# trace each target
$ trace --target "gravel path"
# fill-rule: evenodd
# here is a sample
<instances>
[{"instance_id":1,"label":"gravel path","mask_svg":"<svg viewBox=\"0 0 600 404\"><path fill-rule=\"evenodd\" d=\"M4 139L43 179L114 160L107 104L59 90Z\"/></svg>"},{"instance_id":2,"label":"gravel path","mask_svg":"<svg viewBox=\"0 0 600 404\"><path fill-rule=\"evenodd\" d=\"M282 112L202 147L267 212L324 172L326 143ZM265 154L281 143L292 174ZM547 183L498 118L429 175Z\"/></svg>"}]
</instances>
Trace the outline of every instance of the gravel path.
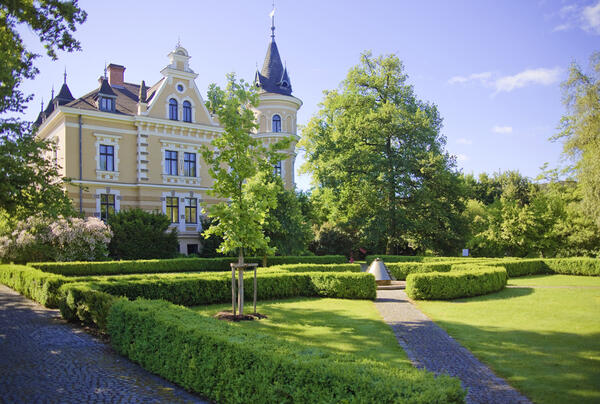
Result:
<instances>
[{"instance_id":1,"label":"gravel path","mask_svg":"<svg viewBox=\"0 0 600 404\"><path fill-rule=\"evenodd\" d=\"M49 309L35 303L0 284L0 402L13 403L208 403L153 374L117 354L106 344L62 320L58 311Z\"/></svg>"},{"instance_id":2,"label":"gravel path","mask_svg":"<svg viewBox=\"0 0 600 404\"><path fill-rule=\"evenodd\" d=\"M486 366L479 361L473 354L463 347L432 321L410 302L404 290L378 290L375 305L383 317L385 322L391 326L399 342L415 366L419 368L424 368L437 374L446 373L461 379L463 387L468 389L467 403L503 404L508 403L531 403L528 399L510 386L502 379L498 377Z\"/></svg>"}]
</instances>

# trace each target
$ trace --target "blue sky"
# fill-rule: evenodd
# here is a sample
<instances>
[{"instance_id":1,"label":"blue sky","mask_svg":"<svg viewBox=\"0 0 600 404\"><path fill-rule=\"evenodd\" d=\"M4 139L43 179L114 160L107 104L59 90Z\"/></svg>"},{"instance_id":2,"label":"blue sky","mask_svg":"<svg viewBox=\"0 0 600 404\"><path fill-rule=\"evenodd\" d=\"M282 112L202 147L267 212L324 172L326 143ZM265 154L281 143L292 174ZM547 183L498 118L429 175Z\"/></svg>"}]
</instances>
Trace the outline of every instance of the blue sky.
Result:
<instances>
[{"instance_id":1,"label":"blue sky","mask_svg":"<svg viewBox=\"0 0 600 404\"><path fill-rule=\"evenodd\" d=\"M306 123L317 110L323 90L336 88L364 50L371 50L375 55L395 53L402 61L419 98L437 104L443 119L448 151L457 156L459 168L466 173L495 172L499 170L514 169L534 178L545 161L554 167L560 164L561 144L549 142L563 114L560 86L572 61L587 67L589 55L600 50L600 0L562 1L486 1L304 1L278 0L276 4L276 38L282 58L287 64L295 95L305 102L298 116L299 125ZM52 85L59 90L65 66L68 72L68 83L74 96L78 97L95 88L106 62L126 65L125 81L153 83L161 78L160 71L168 62L166 56L179 40L192 56L191 67L199 74L197 85L204 93L210 83L224 84L225 73L233 71L243 78L252 80L256 66L262 66L270 34L271 0L191 1L187 2L81 1L81 6L89 13L88 20L76 33L84 50L73 54L60 54L56 63L43 56L36 62L41 72L34 81L26 82L22 89L35 95L25 117L33 120L37 116L41 99L48 101ZM44 52L27 29L21 29L26 44L39 53ZM309 175L297 176L298 187L305 190L311 185ZM297 166L303 161L300 154Z\"/></svg>"}]
</instances>

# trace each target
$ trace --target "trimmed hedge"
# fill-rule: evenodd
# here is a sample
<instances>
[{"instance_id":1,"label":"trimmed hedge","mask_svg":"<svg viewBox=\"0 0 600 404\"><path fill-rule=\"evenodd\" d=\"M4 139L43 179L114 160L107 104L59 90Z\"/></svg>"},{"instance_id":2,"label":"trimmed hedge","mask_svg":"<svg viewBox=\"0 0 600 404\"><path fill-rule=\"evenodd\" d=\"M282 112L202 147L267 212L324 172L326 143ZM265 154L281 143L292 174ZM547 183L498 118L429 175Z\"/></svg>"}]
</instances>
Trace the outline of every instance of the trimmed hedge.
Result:
<instances>
[{"instance_id":1,"label":"trimmed hedge","mask_svg":"<svg viewBox=\"0 0 600 404\"><path fill-rule=\"evenodd\" d=\"M502 290L506 285L508 276L505 268L501 267L478 266L478 269L474 267L470 269L460 270L444 273L437 272L425 273L417 273L409 274L407 278L406 289L406 293L410 298L418 300L451 299L482 295Z\"/></svg>"},{"instance_id":2,"label":"trimmed hedge","mask_svg":"<svg viewBox=\"0 0 600 404\"><path fill-rule=\"evenodd\" d=\"M142 273L192 272L217 271L230 271L230 263L237 262L237 258L228 257L220 258L186 258L155 260L112 261L96 262L64 262L30 263L32 267L47 272L70 276L111 275ZM300 263L315 264L326 264L347 263L345 256L274 256L267 259L268 265L296 264ZM245 262L262 264L263 259L258 257L246 257Z\"/></svg>"},{"instance_id":3,"label":"trimmed hedge","mask_svg":"<svg viewBox=\"0 0 600 404\"><path fill-rule=\"evenodd\" d=\"M515 277L531 275L548 273L548 269L545 263L546 260L542 259L497 259L487 261L485 265L505 268L509 277Z\"/></svg>"},{"instance_id":4,"label":"trimmed hedge","mask_svg":"<svg viewBox=\"0 0 600 404\"><path fill-rule=\"evenodd\" d=\"M48 273L27 266L19 265L0 265L0 282L27 297L47 307L54 308L58 307L59 299L59 289L64 283L71 282L67 277Z\"/></svg>"},{"instance_id":5,"label":"trimmed hedge","mask_svg":"<svg viewBox=\"0 0 600 404\"><path fill-rule=\"evenodd\" d=\"M387 270L398 280L406 280L407 276L412 273L444 272L450 271L452 264L450 263L428 263L406 262L392 262L390 263L386 263Z\"/></svg>"},{"instance_id":6,"label":"trimmed hedge","mask_svg":"<svg viewBox=\"0 0 600 404\"><path fill-rule=\"evenodd\" d=\"M120 299L110 294L93 289L89 284L83 283L69 283L64 285L60 288L61 298L59 303L59 307L62 317L69 321L80 321L87 324L96 324L102 331L106 330L107 319L109 310L113 303Z\"/></svg>"},{"instance_id":7,"label":"trimmed hedge","mask_svg":"<svg viewBox=\"0 0 600 404\"><path fill-rule=\"evenodd\" d=\"M600 259L596 258L559 258L555 259L545 259L544 262L550 272L558 274L573 275L596 276L600 276Z\"/></svg>"},{"instance_id":8,"label":"trimmed hedge","mask_svg":"<svg viewBox=\"0 0 600 404\"><path fill-rule=\"evenodd\" d=\"M270 267L268 268L271 269L278 270L288 272L361 272L361 268L360 264L354 264L347 263L343 264L299 264L281 265Z\"/></svg>"},{"instance_id":9,"label":"trimmed hedge","mask_svg":"<svg viewBox=\"0 0 600 404\"><path fill-rule=\"evenodd\" d=\"M218 274L198 274L194 276L176 277L157 277L153 279L91 281L86 284L89 288L116 296L124 296L130 299L142 298L166 300L173 303L189 306L227 302L231 301L231 279L229 274ZM376 295L376 284L374 278L371 274L359 273L291 273L258 273L258 286L257 297L261 300L303 296L308 297L324 297L358 299L374 299ZM244 280L245 299L253 299L253 276L248 271Z\"/></svg>"},{"instance_id":10,"label":"trimmed hedge","mask_svg":"<svg viewBox=\"0 0 600 404\"><path fill-rule=\"evenodd\" d=\"M437 377L426 371L407 367L402 369L345 354L330 353L316 348L273 339L269 336L194 313L190 310L159 301L118 301L111 307L108 319L108 328L114 350L140 364L148 370L219 403L245 402L250 403L314 402L441 403L463 403L465 396L458 379L443 375Z\"/></svg>"}]
</instances>

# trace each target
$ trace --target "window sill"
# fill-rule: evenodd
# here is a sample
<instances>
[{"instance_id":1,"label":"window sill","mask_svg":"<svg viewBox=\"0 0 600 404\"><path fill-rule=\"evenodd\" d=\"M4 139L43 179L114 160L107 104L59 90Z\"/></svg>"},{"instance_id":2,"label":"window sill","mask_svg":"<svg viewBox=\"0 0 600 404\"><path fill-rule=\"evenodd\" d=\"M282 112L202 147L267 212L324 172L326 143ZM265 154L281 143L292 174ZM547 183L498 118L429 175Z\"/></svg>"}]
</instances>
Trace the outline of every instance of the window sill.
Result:
<instances>
[{"instance_id":1,"label":"window sill","mask_svg":"<svg viewBox=\"0 0 600 404\"><path fill-rule=\"evenodd\" d=\"M119 178L119 171L114 171L96 170L97 178L97 179L102 180L118 180Z\"/></svg>"},{"instance_id":2,"label":"window sill","mask_svg":"<svg viewBox=\"0 0 600 404\"><path fill-rule=\"evenodd\" d=\"M163 183L167 184L190 185L200 185L201 181L201 177L192 177L176 175L162 174Z\"/></svg>"}]
</instances>

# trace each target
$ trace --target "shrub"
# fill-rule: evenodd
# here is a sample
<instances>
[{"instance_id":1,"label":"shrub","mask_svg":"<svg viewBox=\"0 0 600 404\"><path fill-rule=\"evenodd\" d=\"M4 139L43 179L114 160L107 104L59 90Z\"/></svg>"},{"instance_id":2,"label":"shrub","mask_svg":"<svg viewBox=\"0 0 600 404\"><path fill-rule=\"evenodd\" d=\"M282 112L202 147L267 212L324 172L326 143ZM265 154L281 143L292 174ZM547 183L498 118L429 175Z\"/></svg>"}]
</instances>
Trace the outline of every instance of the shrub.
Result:
<instances>
[{"instance_id":1,"label":"shrub","mask_svg":"<svg viewBox=\"0 0 600 404\"><path fill-rule=\"evenodd\" d=\"M500 266L505 268L509 277L515 277L539 274L548 273L548 268L544 259L497 259L493 260L488 260L486 265L493 266Z\"/></svg>"},{"instance_id":2,"label":"shrub","mask_svg":"<svg viewBox=\"0 0 600 404\"><path fill-rule=\"evenodd\" d=\"M351 264L347 263L345 264L298 264L278 265L270 267L268 268L272 269L277 270L288 272L361 272L361 268L360 264Z\"/></svg>"},{"instance_id":3,"label":"shrub","mask_svg":"<svg viewBox=\"0 0 600 404\"><path fill-rule=\"evenodd\" d=\"M108 254L107 246L110 241L112 234L111 230L99 219L91 217L85 219L75 218L64 218L52 219L41 216L33 216L24 221L18 222L15 231L9 236L1 237L0 242L0 258L6 262L11 261L21 263L36 261L90 261L107 259Z\"/></svg>"},{"instance_id":4,"label":"shrub","mask_svg":"<svg viewBox=\"0 0 600 404\"><path fill-rule=\"evenodd\" d=\"M144 273L189 272L220 271L231 271L230 263L237 262L237 258L228 257L220 258L183 258L163 260L110 261L100 262L41 263L31 263L33 267L45 271L70 276L109 275ZM270 257L266 263L273 265L304 263L317 263L330 264L347 262L343 256L323 256L319 257L311 256L293 256ZM248 257L245 262L252 263L262 263L262 258L256 257Z\"/></svg>"},{"instance_id":5,"label":"shrub","mask_svg":"<svg viewBox=\"0 0 600 404\"><path fill-rule=\"evenodd\" d=\"M149 259L172 258L178 251L177 230L169 230L170 220L165 214L159 213L147 212L139 208L127 210L123 210L109 217L109 223L114 234L113 238L109 246L110 256L115 259L124 260Z\"/></svg>"},{"instance_id":6,"label":"shrub","mask_svg":"<svg viewBox=\"0 0 600 404\"><path fill-rule=\"evenodd\" d=\"M225 323L164 302L139 300L134 302L122 300L112 305L108 319L108 329L113 347L121 354L142 365L146 369L178 384L189 390L197 392L216 402L228 403L235 402L259 403L280 402L296 402L459 403L464 402L465 393L461 389L459 380L443 375L436 377L427 371L410 368L399 368L345 354L335 354L299 344L273 339L255 331Z\"/></svg>"},{"instance_id":7,"label":"shrub","mask_svg":"<svg viewBox=\"0 0 600 404\"><path fill-rule=\"evenodd\" d=\"M60 296L59 307L62 317L69 321L80 321L89 325L94 324L98 326L101 330L105 330L109 310L111 306L118 298L107 293L92 289L89 284L79 283L69 283L61 286L59 290Z\"/></svg>"},{"instance_id":8,"label":"shrub","mask_svg":"<svg viewBox=\"0 0 600 404\"><path fill-rule=\"evenodd\" d=\"M61 285L70 281L68 278L58 275L46 273L28 266L14 265L0 265L0 283L1 283L13 289L27 297L45 306L53 308L57 307L60 299L59 289Z\"/></svg>"},{"instance_id":9,"label":"shrub","mask_svg":"<svg viewBox=\"0 0 600 404\"><path fill-rule=\"evenodd\" d=\"M555 259L545 259L544 263L549 271L558 274L578 275L595 276L600 276L600 259L596 258L559 258Z\"/></svg>"},{"instance_id":10,"label":"shrub","mask_svg":"<svg viewBox=\"0 0 600 404\"><path fill-rule=\"evenodd\" d=\"M507 271L502 267L487 267L481 266L477 269L455 271L444 273L437 272L425 273L417 273L409 274L407 278L406 291L407 295L411 298L420 300L437 299L451 299L481 295L498 291L504 288L507 282Z\"/></svg>"},{"instance_id":11,"label":"shrub","mask_svg":"<svg viewBox=\"0 0 600 404\"><path fill-rule=\"evenodd\" d=\"M95 290L107 293L114 296L124 296L130 299L141 297L148 299L162 299L177 304L189 306L217 303L231 302L231 279L230 274L217 273L206 273L183 276L171 275L137 279L123 279L115 278L103 280L99 279L93 279L86 285ZM302 296L309 297L317 296L324 297L358 299L374 299L376 295L376 284L372 275L361 273L285 273L269 272L258 274L258 286L257 295L260 300ZM253 293L253 278L248 271L244 280L246 299L252 299Z\"/></svg>"},{"instance_id":12,"label":"shrub","mask_svg":"<svg viewBox=\"0 0 600 404\"><path fill-rule=\"evenodd\" d=\"M405 280L408 275L412 273L443 272L448 272L451 268L452 263L430 263L408 262L394 262L386 264L386 266L390 274L394 276L398 280Z\"/></svg>"}]
</instances>

